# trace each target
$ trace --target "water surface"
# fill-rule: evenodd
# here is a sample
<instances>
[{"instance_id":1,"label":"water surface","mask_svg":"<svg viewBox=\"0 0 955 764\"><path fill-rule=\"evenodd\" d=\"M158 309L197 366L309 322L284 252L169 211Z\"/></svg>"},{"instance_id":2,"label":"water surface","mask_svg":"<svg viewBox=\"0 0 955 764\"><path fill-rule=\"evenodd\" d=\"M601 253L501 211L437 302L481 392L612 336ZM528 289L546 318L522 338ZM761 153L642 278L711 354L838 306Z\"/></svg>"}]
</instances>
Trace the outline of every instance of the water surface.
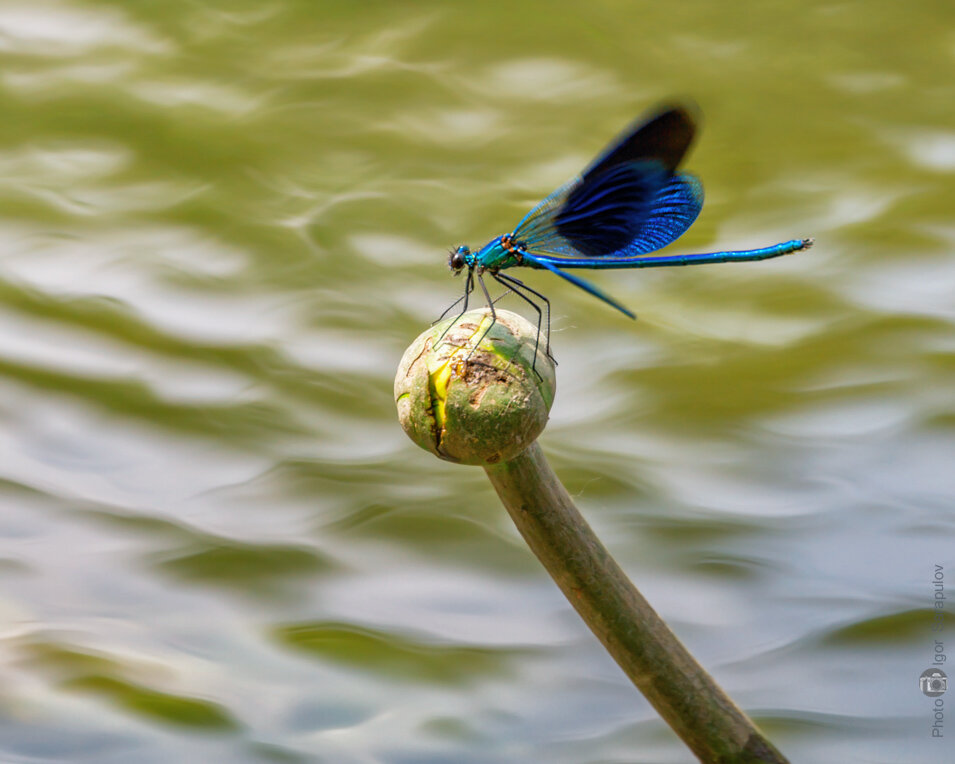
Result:
<instances>
[{"instance_id":1,"label":"water surface","mask_svg":"<svg viewBox=\"0 0 955 764\"><path fill-rule=\"evenodd\" d=\"M0 644L0 759L12 762L687 762L693 759L601 649L519 539L480 470L440 463L407 441L395 421L391 381L401 352L459 293L444 264L449 246L485 243L580 168L637 114L667 96L695 97L707 119L688 166L705 180L707 206L673 252L752 247L814 234L811 252L763 263L594 276L640 315L636 324L546 273L526 277L553 300L559 392L542 447L597 532L682 640L795 763L952 761L953 715L944 740L931 739L931 701L918 691L918 676L931 663L934 565L952 581L955 332L955 107L955 12L950 2L779 2L767 4L530 3L144 2L9 0L0 6Z\"/></svg>"}]
</instances>

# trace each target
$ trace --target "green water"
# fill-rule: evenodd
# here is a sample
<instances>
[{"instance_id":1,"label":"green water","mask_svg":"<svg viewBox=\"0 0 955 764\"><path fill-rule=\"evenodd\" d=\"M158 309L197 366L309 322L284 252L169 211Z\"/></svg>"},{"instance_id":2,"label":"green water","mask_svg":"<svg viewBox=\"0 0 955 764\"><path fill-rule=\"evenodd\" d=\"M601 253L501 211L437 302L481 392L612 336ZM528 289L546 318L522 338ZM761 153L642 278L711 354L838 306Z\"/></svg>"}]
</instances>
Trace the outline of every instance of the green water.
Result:
<instances>
[{"instance_id":1,"label":"green water","mask_svg":"<svg viewBox=\"0 0 955 764\"><path fill-rule=\"evenodd\" d=\"M954 588L955 382L955 6L947 2L587 3L92 2L4 0L0 7L0 754L2 762L687 762L693 759L608 658L518 538L480 470L440 463L410 443L396 424L391 379L404 348L460 293L445 264L449 246L483 244L579 169L637 114L666 96L693 96L707 117L688 167L702 177L709 196L701 218L673 251L745 248L812 234L814 250L764 263L595 275L594 279L640 315L636 324L548 273L526 276L553 301L559 393L541 445L594 528L678 635L794 762L952 762L955 711L948 711L944 739L931 739L932 703L917 687L939 637L955 654L955 636L931 631L934 564Z\"/></svg>"}]
</instances>

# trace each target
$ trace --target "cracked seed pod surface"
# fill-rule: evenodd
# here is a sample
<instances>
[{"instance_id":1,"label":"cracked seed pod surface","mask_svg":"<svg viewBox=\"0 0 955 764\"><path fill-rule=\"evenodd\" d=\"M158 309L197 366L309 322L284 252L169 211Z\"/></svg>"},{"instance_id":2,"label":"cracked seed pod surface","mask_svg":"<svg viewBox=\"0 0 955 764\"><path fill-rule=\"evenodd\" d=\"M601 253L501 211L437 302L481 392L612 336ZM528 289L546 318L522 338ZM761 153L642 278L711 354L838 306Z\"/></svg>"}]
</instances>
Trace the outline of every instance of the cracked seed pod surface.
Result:
<instances>
[{"instance_id":1,"label":"cracked seed pod surface","mask_svg":"<svg viewBox=\"0 0 955 764\"><path fill-rule=\"evenodd\" d=\"M400 424L415 443L443 459L461 464L488 465L512 458L528 447L544 429L554 397L556 384L554 363L544 352L544 336L536 353L536 373L532 370L538 328L518 314L497 309L497 320L484 337L479 339L491 323L490 310L484 309L441 321L420 335L406 351L399 365L394 389Z\"/></svg>"}]
</instances>

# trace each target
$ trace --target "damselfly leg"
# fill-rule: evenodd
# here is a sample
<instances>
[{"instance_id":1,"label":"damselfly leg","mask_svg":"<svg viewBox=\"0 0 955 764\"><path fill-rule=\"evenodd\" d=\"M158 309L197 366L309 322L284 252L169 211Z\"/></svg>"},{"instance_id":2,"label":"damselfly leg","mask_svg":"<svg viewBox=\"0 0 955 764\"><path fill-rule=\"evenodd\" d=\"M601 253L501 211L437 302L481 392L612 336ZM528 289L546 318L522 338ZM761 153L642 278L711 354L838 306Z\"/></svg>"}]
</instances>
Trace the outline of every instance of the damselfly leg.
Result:
<instances>
[{"instance_id":1,"label":"damselfly leg","mask_svg":"<svg viewBox=\"0 0 955 764\"><path fill-rule=\"evenodd\" d=\"M467 311L470 295L473 290L473 271L469 270L466 278L464 294L450 306L444 312L434 323L438 323L456 306L463 301L463 307L461 311L436 340L435 345L439 344L448 332Z\"/></svg>"},{"instance_id":2,"label":"damselfly leg","mask_svg":"<svg viewBox=\"0 0 955 764\"><path fill-rule=\"evenodd\" d=\"M495 306L496 302L512 292L531 306L536 312L538 316L532 371L540 378L540 374L536 369L537 353L539 349L541 332L545 329L545 353L550 359L554 360L550 350L550 302L546 297L516 278L492 271L491 276L507 290L496 299L492 299L483 278L483 274L477 273L477 279L486 300L492 320L473 344L472 349L465 360L469 360L477 348L497 321ZM434 323L441 321L457 306L463 302L462 310L449 324L436 340L436 345L440 343L451 329L468 310L470 296L473 290L475 273L470 269L466 278L464 294L450 306ZM542 301L546 307L542 310L541 306L524 292L530 293Z\"/></svg>"},{"instance_id":3,"label":"damselfly leg","mask_svg":"<svg viewBox=\"0 0 955 764\"><path fill-rule=\"evenodd\" d=\"M516 278L500 273L495 273L493 278L531 305L538 314L538 325L537 340L535 346L535 364L537 349L538 351L543 318L543 313L539 305L520 290L529 292L542 300L546 307L545 353L556 365L556 361L551 352L549 343L551 328L551 308L549 300L543 295Z\"/></svg>"},{"instance_id":4,"label":"damselfly leg","mask_svg":"<svg viewBox=\"0 0 955 764\"><path fill-rule=\"evenodd\" d=\"M473 343L473 347L471 351L468 355L465 361L469 360L471 356L477 349L497 320L496 312L494 306L494 302L491 298L487 288L483 280L483 276L479 273L477 278L486 299L491 315L491 322L481 335L479 339Z\"/></svg>"}]
</instances>

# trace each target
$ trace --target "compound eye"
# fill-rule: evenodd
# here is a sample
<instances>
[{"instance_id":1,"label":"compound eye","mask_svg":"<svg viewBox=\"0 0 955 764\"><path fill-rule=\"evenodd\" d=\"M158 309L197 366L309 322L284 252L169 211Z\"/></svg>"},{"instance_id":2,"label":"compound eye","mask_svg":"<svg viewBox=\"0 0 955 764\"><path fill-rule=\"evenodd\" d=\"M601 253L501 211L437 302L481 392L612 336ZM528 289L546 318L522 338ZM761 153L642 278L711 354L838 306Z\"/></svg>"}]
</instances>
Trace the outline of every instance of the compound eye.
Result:
<instances>
[{"instance_id":1,"label":"compound eye","mask_svg":"<svg viewBox=\"0 0 955 764\"><path fill-rule=\"evenodd\" d=\"M460 246L457 250L452 253L449 259L449 264L452 270L459 271L466 266L466 255L470 252L467 246Z\"/></svg>"}]
</instances>

